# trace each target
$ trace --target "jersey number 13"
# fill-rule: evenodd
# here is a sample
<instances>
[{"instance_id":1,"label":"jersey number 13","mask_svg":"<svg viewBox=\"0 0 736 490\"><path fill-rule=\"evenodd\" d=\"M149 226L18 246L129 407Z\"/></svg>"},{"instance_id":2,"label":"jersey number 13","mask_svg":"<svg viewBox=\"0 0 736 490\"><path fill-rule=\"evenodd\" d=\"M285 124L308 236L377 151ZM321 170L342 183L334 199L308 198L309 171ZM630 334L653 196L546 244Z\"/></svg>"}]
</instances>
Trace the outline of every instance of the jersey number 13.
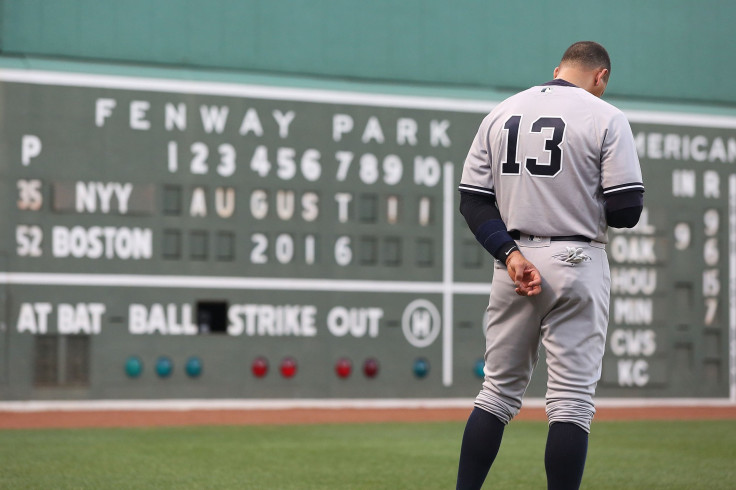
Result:
<instances>
[{"instance_id":1,"label":"jersey number 13","mask_svg":"<svg viewBox=\"0 0 736 490\"><path fill-rule=\"evenodd\" d=\"M544 139L544 150L549 151L549 164L539 164L537 158L527 157L525 163L526 170L530 175L544 177L554 177L560 172L562 161L562 150L560 146L563 140L566 127L565 121L558 117L539 117L531 126L530 133L541 133L543 129L553 129L551 137ZM512 115L502 127L508 134L505 160L501 162L501 173L505 175L519 175L521 171L521 162L517 161L517 150L519 138L519 129L522 115Z\"/></svg>"}]
</instances>

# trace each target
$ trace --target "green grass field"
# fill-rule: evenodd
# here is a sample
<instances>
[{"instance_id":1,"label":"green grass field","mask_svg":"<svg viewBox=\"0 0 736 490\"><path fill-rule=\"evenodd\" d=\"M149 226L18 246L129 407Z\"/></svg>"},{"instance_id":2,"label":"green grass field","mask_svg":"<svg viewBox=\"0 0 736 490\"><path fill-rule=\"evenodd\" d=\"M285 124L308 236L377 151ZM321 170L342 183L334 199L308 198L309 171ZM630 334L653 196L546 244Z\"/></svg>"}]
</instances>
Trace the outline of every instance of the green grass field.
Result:
<instances>
[{"instance_id":1,"label":"green grass field","mask_svg":"<svg viewBox=\"0 0 736 490\"><path fill-rule=\"evenodd\" d=\"M211 427L60 430L0 430L0 488L106 489L225 488L292 489L453 489L463 423L445 423ZM592 433L583 489L736 489L736 420L727 421L669 422L596 422ZM500 453L486 483L486 488L518 489L546 489L543 463L546 423L518 421L508 427Z\"/></svg>"}]
</instances>

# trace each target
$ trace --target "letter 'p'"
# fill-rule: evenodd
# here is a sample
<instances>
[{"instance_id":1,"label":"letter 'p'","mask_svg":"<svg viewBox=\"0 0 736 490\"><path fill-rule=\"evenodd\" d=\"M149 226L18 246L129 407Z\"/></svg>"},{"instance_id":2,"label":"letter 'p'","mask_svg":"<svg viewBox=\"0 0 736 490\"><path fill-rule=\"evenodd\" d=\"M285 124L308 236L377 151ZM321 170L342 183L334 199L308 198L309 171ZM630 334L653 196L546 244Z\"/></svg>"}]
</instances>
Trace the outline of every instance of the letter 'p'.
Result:
<instances>
[{"instance_id":1,"label":"letter 'p'","mask_svg":"<svg viewBox=\"0 0 736 490\"><path fill-rule=\"evenodd\" d=\"M34 135L23 135L21 145L21 161L24 166L29 166L31 159L37 157L41 153L42 145L40 138Z\"/></svg>"}]
</instances>

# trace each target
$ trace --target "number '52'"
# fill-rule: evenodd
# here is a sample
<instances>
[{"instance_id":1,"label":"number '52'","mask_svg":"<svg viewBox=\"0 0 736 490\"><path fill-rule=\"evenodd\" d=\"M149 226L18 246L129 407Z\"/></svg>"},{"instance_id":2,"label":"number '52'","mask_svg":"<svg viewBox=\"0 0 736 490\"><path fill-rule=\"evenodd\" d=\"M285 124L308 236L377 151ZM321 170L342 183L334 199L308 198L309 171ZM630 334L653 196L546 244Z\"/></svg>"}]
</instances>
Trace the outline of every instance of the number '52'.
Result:
<instances>
[{"instance_id":1,"label":"number '52'","mask_svg":"<svg viewBox=\"0 0 736 490\"><path fill-rule=\"evenodd\" d=\"M553 129L552 137L544 139L544 150L551 152L549 164L539 164L536 158L530 157L526 158L525 166L529 174L536 176L553 177L560 173L562 160L562 149L560 145L563 140L566 127L564 120L558 117L539 117L531 126L530 133L539 133L546 128ZM519 138L519 129L522 115L513 115L504 124L503 129L508 132L507 145L505 158L502 162L501 173L505 175L519 175L521 171L521 162L517 162L517 149Z\"/></svg>"}]
</instances>

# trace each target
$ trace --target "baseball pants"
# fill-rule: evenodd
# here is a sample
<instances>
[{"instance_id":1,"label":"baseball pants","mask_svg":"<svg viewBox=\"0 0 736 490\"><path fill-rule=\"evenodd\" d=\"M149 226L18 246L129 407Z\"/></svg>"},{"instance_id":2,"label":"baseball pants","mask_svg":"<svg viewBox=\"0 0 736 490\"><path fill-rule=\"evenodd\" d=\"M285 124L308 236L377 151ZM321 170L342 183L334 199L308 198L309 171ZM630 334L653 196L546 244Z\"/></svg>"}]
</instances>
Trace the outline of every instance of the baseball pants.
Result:
<instances>
[{"instance_id":1,"label":"baseball pants","mask_svg":"<svg viewBox=\"0 0 736 490\"><path fill-rule=\"evenodd\" d=\"M483 386L474 405L493 414L507 424L519 411L534 368L538 361L540 344L546 348L547 375L546 410L549 422L573 422L588 432L595 411L593 397L600 374L606 339L610 297L610 272L604 244L597 242L554 241L543 237L532 237L522 234L517 242L523 255L536 266L542 277L542 293L532 297L518 296L504 264L496 261L487 314L485 364Z\"/></svg>"}]
</instances>

